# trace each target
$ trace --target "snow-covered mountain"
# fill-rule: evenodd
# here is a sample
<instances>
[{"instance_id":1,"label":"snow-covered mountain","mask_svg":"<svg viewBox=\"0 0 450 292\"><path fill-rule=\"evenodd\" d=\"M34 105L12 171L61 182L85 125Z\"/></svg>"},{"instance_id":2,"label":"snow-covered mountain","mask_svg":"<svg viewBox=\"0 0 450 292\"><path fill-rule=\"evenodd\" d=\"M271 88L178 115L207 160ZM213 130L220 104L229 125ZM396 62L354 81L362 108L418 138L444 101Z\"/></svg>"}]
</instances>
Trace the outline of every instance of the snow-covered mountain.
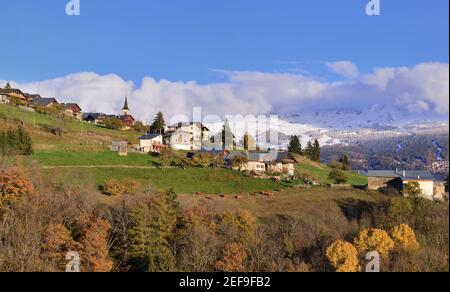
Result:
<instances>
[{"instance_id":1,"label":"snow-covered mountain","mask_svg":"<svg viewBox=\"0 0 450 292\"><path fill-rule=\"evenodd\" d=\"M366 110L343 110L299 113L279 116L278 122L261 127L256 119L248 119L244 121L229 120L232 131L240 140L247 131L257 137L261 146L266 147L276 147L285 148L290 138L293 134L299 136L303 145L314 139L318 139L321 145L352 144L357 143L362 140L417 135L417 134L442 133L448 132L448 117L419 113L414 113L400 109L375 106ZM222 124L218 123L207 125L214 131L220 131ZM269 133L278 137L278 141L268 141Z\"/></svg>"}]
</instances>

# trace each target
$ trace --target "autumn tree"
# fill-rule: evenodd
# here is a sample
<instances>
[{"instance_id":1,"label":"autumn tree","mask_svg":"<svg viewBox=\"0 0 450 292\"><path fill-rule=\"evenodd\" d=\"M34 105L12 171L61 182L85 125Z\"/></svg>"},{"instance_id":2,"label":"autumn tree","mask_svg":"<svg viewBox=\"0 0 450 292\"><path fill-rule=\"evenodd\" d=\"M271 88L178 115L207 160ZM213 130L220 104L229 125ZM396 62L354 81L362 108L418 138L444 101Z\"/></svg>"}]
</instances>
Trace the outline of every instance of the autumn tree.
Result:
<instances>
[{"instance_id":1,"label":"autumn tree","mask_svg":"<svg viewBox=\"0 0 450 292\"><path fill-rule=\"evenodd\" d=\"M337 240L330 245L326 250L326 256L331 265L335 268L337 272L356 272L360 271L360 268L358 260L358 254L357 250L351 243L339 240Z\"/></svg>"},{"instance_id":2,"label":"autumn tree","mask_svg":"<svg viewBox=\"0 0 450 292\"><path fill-rule=\"evenodd\" d=\"M74 241L70 232L64 225L57 223L50 223L45 229L43 234L42 255L44 258L51 262L56 269L56 271L64 271L64 268L67 263L65 256L67 252L80 249L80 245Z\"/></svg>"},{"instance_id":3,"label":"autumn tree","mask_svg":"<svg viewBox=\"0 0 450 292\"><path fill-rule=\"evenodd\" d=\"M363 253L367 252L376 251L384 258L387 259L390 253L394 247L394 242L387 232L383 230L379 229L365 229L360 231L354 241L354 244L358 251L358 252Z\"/></svg>"},{"instance_id":4,"label":"autumn tree","mask_svg":"<svg viewBox=\"0 0 450 292\"><path fill-rule=\"evenodd\" d=\"M111 227L109 223L93 214L82 220L81 237L79 241L82 247L80 253L83 263L83 271L92 272L108 272L112 270L113 266L113 262L109 256L109 231Z\"/></svg>"},{"instance_id":5,"label":"autumn tree","mask_svg":"<svg viewBox=\"0 0 450 292\"><path fill-rule=\"evenodd\" d=\"M35 194L35 189L33 185L29 180L26 175L24 170L17 167L13 167L11 168L0 168L0 215L8 209L14 204L31 196Z\"/></svg>"},{"instance_id":6,"label":"autumn tree","mask_svg":"<svg viewBox=\"0 0 450 292\"><path fill-rule=\"evenodd\" d=\"M423 193L422 192L419 182L415 181L411 181L406 184L404 188L404 193L410 197L414 198L421 197L419 196Z\"/></svg>"},{"instance_id":7,"label":"autumn tree","mask_svg":"<svg viewBox=\"0 0 450 292\"><path fill-rule=\"evenodd\" d=\"M247 255L241 243L230 243L225 245L223 252L223 258L217 262L216 267L219 271L228 272L245 272L245 262Z\"/></svg>"},{"instance_id":8,"label":"autumn tree","mask_svg":"<svg viewBox=\"0 0 450 292\"><path fill-rule=\"evenodd\" d=\"M414 231L410 226L405 224L400 224L402 225L396 226L391 230L391 235L397 247L398 247L402 250L412 253L416 252L419 249L420 245L416 238L415 232Z\"/></svg>"}]
</instances>

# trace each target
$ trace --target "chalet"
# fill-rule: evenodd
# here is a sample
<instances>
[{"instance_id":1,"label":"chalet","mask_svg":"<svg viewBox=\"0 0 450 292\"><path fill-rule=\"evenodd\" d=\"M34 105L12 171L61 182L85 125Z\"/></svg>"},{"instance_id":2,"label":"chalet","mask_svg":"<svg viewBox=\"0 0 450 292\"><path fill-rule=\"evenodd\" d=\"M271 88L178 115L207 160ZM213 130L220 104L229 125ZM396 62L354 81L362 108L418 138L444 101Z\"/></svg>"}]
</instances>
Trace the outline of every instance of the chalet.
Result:
<instances>
[{"instance_id":1,"label":"chalet","mask_svg":"<svg viewBox=\"0 0 450 292\"><path fill-rule=\"evenodd\" d=\"M45 107L51 107L59 104L57 100L54 98L40 98L32 101L30 105L34 108Z\"/></svg>"},{"instance_id":2,"label":"chalet","mask_svg":"<svg viewBox=\"0 0 450 292\"><path fill-rule=\"evenodd\" d=\"M284 174L290 176L295 176L295 160L289 152L280 152L276 151L270 152L250 152L248 153L244 152L232 151L226 158L230 166L233 159L238 156L245 157L247 162L238 168L243 171L248 171L261 174L266 173L275 173Z\"/></svg>"},{"instance_id":3,"label":"chalet","mask_svg":"<svg viewBox=\"0 0 450 292\"><path fill-rule=\"evenodd\" d=\"M89 123L96 124L100 124L107 115L103 113L83 113L82 116L82 120L83 120Z\"/></svg>"},{"instance_id":4,"label":"chalet","mask_svg":"<svg viewBox=\"0 0 450 292\"><path fill-rule=\"evenodd\" d=\"M82 114L82 110L78 104L74 103L63 103L62 106L64 106L66 112L69 116L73 116L75 119L82 120L83 115Z\"/></svg>"},{"instance_id":5,"label":"chalet","mask_svg":"<svg viewBox=\"0 0 450 292\"><path fill-rule=\"evenodd\" d=\"M43 98L38 94L32 94L26 93L24 94L27 99L28 104L29 103L31 103L35 100Z\"/></svg>"},{"instance_id":6,"label":"chalet","mask_svg":"<svg viewBox=\"0 0 450 292\"><path fill-rule=\"evenodd\" d=\"M158 133L147 133L139 138L139 151L145 153L160 153L162 149L166 147L163 143L163 135Z\"/></svg>"},{"instance_id":7,"label":"chalet","mask_svg":"<svg viewBox=\"0 0 450 292\"><path fill-rule=\"evenodd\" d=\"M179 123L166 127L165 131L164 140L165 144L176 150L191 150L198 151L202 149L203 142L209 140L210 131L207 127L202 124L198 122L192 122L188 123Z\"/></svg>"},{"instance_id":8,"label":"chalet","mask_svg":"<svg viewBox=\"0 0 450 292\"><path fill-rule=\"evenodd\" d=\"M10 103L13 98L17 103L18 103L22 105L27 105L28 103L27 97L25 95L20 89L16 89L12 88L11 87L10 83L7 83L5 87L2 89L0 89L0 102L3 103Z\"/></svg>"},{"instance_id":9,"label":"chalet","mask_svg":"<svg viewBox=\"0 0 450 292\"><path fill-rule=\"evenodd\" d=\"M434 176L428 171L419 171L415 170L409 171L405 170L401 171L395 170L382 170L378 171L368 171L366 174L368 178L368 190L376 190L392 188L400 192L404 191L404 186L410 182L418 182L422 191L422 197L429 199L435 199Z\"/></svg>"}]
</instances>

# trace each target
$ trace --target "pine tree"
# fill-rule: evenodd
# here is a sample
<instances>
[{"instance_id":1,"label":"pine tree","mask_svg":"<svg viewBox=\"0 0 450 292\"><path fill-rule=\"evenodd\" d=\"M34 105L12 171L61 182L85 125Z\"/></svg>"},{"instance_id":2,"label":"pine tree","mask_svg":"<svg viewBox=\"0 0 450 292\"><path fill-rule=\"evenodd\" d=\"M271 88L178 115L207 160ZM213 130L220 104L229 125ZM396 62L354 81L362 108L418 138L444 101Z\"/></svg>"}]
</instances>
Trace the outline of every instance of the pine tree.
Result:
<instances>
[{"instance_id":1,"label":"pine tree","mask_svg":"<svg viewBox=\"0 0 450 292\"><path fill-rule=\"evenodd\" d=\"M164 133L165 125L166 127L164 116L162 112L158 112L151 126L151 131L155 133L160 133L160 134Z\"/></svg>"},{"instance_id":2,"label":"pine tree","mask_svg":"<svg viewBox=\"0 0 450 292\"><path fill-rule=\"evenodd\" d=\"M299 139L297 135L296 137L295 135L291 137L290 142L288 148L289 152L298 154L302 154L302 147Z\"/></svg>"},{"instance_id":3,"label":"pine tree","mask_svg":"<svg viewBox=\"0 0 450 292\"><path fill-rule=\"evenodd\" d=\"M313 155L312 160L318 162L320 162L321 156L321 150L319 141L316 138L313 145Z\"/></svg>"},{"instance_id":4,"label":"pine tree","mask_svg":"<svg viewBox=\"0 0 450 292\"><path fill-rule=\"evenodd\" d=\"M21 155L29 156L33 154L32 140L31 139L30 135L25 131L21 125L19 125L16 131L16 142L17 140L18 153Z\"/></svg>"},{"instance_id":5,"label":"pine tree","mask_svg":"<svg viewBox=\"0 0 450 292\"><path fill-rule=\"evenodd\" d=\"M233 150L235 147L234 135L228 122L228 120L226 120L223 126L222 133L222 149L225 150Z\"/></svg>"},{"instance_id":6,"label":"pine tree","mask_svg":"<svg viewBox=\"0 0 450 292\"><path fill-rule=\"evenodd\" d=\"M349 160L347 155L344 155L342 159L341 160L342 165L342 169L347 171L350 170L350 165Z\"/></svg>"},{"instance_id":7,"label":"pine tree","mask_svg":"<svg viewBox=\"0 0 450 292\"><path fill-rule=\"evenodd\" d=\"M305 150L305 155L311 160L313 160L314 152L313 154L314 150L313 152L313 146L311 141L308 141L307 146Z\"/></svg>"}]
</instances>

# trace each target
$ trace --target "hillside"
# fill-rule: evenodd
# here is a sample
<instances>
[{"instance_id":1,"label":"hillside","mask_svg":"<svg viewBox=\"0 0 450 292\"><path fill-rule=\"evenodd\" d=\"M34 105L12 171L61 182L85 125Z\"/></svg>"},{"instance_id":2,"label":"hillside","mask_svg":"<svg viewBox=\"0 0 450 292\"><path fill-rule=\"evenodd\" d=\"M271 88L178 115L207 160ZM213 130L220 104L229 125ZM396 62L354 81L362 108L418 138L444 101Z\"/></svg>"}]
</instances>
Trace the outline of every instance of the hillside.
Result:
<instances>
[{"instance_id":1,"label":"hillside","mask_svg":"<svg viewBox=\"0 0 450 292\"><path fill-rule=\"evenodd\" d=\"M0 105L0 130L4 130L11 127L17 127L18 124L23 123L24 127L31 134L34 145L35 152L50 151L103 151L108 149L112 140L117 139L125 139L132 143L137 143L138 133L131 131L120 131L110 130L86 123L73 120L64 120L37 113L27 111L20 108L4 105ZM51 130L58 128L62 130L62 136L53 134Z\"/></svg>"}]
</instances>

